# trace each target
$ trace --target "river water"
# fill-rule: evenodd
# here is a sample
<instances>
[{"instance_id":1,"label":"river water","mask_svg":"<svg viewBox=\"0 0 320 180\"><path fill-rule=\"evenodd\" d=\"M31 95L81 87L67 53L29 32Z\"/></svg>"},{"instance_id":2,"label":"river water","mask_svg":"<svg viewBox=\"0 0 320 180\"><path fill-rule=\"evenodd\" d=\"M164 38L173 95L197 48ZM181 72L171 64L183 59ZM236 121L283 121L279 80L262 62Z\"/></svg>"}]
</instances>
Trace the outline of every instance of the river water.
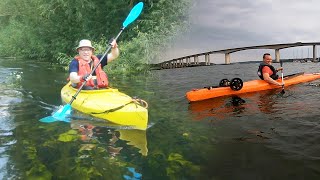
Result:
<instances>
[{"instance_id":1,"label":"river water","mask_svg":"<svg viewBox=\"0 0 320 180\"><path fill-rule=\"evenodd\" d=\"M150 74L125 78L120 76L109 77L112 86L129 95L139 97L149 102L149 128L145 131L116 127L79 113L75 117L70 123L58 122L48 124L40 123L39 119L48 116L62 105L60 97L60 90L66 82L67 73L59 66L47 63L13 59L0 59L0 125L0 179L151 179L280 179L320 179L320 111L319 101L320 93L319 80L309 83L305 83L285 88L285 95L280 95L280 89L247 94L239 96L244 102L240 104L235 104L231 97L223 97L189 104L184 95L191 89L218 84L221 79L238 77L245 81L255 79L258 63L244 63L154 71ZM284 63L284 75L302 72L319 72L319 63ZM280 65L275 63L276 68Z\"/></svg>"}]
</instances>

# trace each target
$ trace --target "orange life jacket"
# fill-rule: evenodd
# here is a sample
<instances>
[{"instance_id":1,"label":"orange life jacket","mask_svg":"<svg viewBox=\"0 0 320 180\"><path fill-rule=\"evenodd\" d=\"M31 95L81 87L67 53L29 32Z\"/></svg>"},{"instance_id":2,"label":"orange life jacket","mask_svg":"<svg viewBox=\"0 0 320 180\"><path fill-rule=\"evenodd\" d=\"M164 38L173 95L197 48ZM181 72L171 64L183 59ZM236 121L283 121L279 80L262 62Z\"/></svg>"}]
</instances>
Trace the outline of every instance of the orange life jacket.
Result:
<instances>
[{"instance_id":1,"label":"orange life jacket","mask_svg":"<svg viewBox=\"0 0 320 180\"><path fill-rule=\"evenodd\" d=\"M109 86L108 85L108 78L106 74L103 70L100 64L95 70L97 83L97 88L101 88ZM76 56L75 59L78 60L79 64L79 69L78 74L79 76L83 76L91 73L91 68L88 62L84 61L80 56ZM94 67L98 64L100 60L95 56L94 55L90 58L93 60L93 67ZM96 87L95 86L93 79L91 79L87 81L86 86ZM82 82L79 82L77 86L79 88L82 84Z\"/></svg>"}]
</instances>

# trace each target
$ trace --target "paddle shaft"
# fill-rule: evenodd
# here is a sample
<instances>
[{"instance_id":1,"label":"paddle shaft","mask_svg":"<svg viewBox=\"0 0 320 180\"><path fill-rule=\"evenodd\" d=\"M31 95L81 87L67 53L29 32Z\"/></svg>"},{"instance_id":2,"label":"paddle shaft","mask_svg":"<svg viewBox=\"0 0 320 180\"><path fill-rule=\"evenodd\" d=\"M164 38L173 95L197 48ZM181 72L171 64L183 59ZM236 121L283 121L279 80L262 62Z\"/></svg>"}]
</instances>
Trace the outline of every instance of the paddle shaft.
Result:
<instances>
[{"instance_id":1,"label":"paddle shaft","mask_svg":"<svg viewBox=\"0 0 320 180\"><path fill-rule=\"evenodd\" d=\"M284 85L283 74L283 68L281 71L281 73L282 85L282 89L281 93L285 93L284 89ZM280 65L282 69L283 67L283 63L281 59L280 61Z\"/></svg>"},{"instance_id":2,"label":"paddle shaft","mask_svg":"<svg viewBox=\"0 0 320 180\"><path fill-rule=\"evenodd\" d=\"M126 27L131 23L134 21L135 21L142 11L143 7L143 2L140 2L134 6L131 10L129 14L125 20L122 25L122 27L120 31L116 37L113 39L115 40L119 39L118 38ZM100 61L98 62L90 73L89 76L91 76L96 69L100 65L102 60L105 58L112 47L111 46L112 41L111 43L110 41L109 46L103 55L100 59ZM69 103L71 105L74 100L75 100L77 96L83 88L87 82L87 79L85 79L85 80L72 98Z\"/></svg>"},{"instance_id":3,"label":"paddle shaft","mask_svg":"<svg viewBox=\"0 0 320 180\"><path fill-rule=\"evenodd\" d=\"M111 43L111 41L108 45L108 47L104 54L103 55L100 59L101 60L97 63L99 64L96 64L90 73L89 75L90 77L93 73L98 67L101 63L102 61L111 49L112 48ZM74 95L73 94L72 98L68 104L70 104L71 106L72 103L76 98L87 82L87 79L85 79L85 80ZM126 27L122 27L120 31L116 37L114 38L115 42L121 34L125 28Z\"/></svg>"}]
</instances>

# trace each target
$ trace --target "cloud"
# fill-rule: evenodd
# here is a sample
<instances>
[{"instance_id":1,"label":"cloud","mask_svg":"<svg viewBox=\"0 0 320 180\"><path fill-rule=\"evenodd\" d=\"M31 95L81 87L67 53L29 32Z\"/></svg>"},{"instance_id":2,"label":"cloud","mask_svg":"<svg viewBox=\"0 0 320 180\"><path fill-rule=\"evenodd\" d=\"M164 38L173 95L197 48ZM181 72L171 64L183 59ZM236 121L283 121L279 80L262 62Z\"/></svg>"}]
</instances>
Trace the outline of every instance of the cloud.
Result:
<instances>
[{"instance_id":1,"label":"cloud","mask_svg":"<svg viewBox=\"0 0 320 180\"><path fill-rule=\"evenodd\" d=\"M205 0L195 0L190 11L190 27L187 32L183 33L175 39L172 45L165 55L166 60L196 53L229 48L260 45L268 44L302 42L315 42L319 40L319 35L320 23L318 23L318 19L320 11L320 1L314 0L279 0L275 1L271 0Z\"/></svg>"}]
</instances>

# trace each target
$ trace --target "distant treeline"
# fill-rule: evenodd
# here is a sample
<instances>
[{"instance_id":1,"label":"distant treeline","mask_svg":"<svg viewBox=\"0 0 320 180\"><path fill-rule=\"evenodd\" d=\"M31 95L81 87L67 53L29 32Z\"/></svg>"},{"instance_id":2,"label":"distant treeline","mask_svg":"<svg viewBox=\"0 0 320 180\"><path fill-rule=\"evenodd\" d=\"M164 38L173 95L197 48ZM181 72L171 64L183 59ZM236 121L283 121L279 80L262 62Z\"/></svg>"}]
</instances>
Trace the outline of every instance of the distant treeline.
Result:
<instances>
[{"instance_id":1,"label":"distant treeline","mask_svg":"<svg viewBox=\"0 0 320 180\"><path fill-rule=\"evenodd\" d=\"M122 23L127 16L133 6L139 2L141 2L137 0L26 0L0 0L0 54L3 56L30 58L40 60L44 60L56 63L68 64L70 58L76 54L75 48L79 40L84 39L88 39L92 40L100 53L104 51L109 39L117 34L122 26ZM158 56L168 40L187 25L188 19L188 13L187 9L190 5L191 0L143 0L144 4L144 9L138 20L129 26L121 36L119 40L119 45L121 52L121 58L110 66L108 66L109 70L126 71L141 71L146 68L146 64Z\"/></svg>"}]
</instances>

